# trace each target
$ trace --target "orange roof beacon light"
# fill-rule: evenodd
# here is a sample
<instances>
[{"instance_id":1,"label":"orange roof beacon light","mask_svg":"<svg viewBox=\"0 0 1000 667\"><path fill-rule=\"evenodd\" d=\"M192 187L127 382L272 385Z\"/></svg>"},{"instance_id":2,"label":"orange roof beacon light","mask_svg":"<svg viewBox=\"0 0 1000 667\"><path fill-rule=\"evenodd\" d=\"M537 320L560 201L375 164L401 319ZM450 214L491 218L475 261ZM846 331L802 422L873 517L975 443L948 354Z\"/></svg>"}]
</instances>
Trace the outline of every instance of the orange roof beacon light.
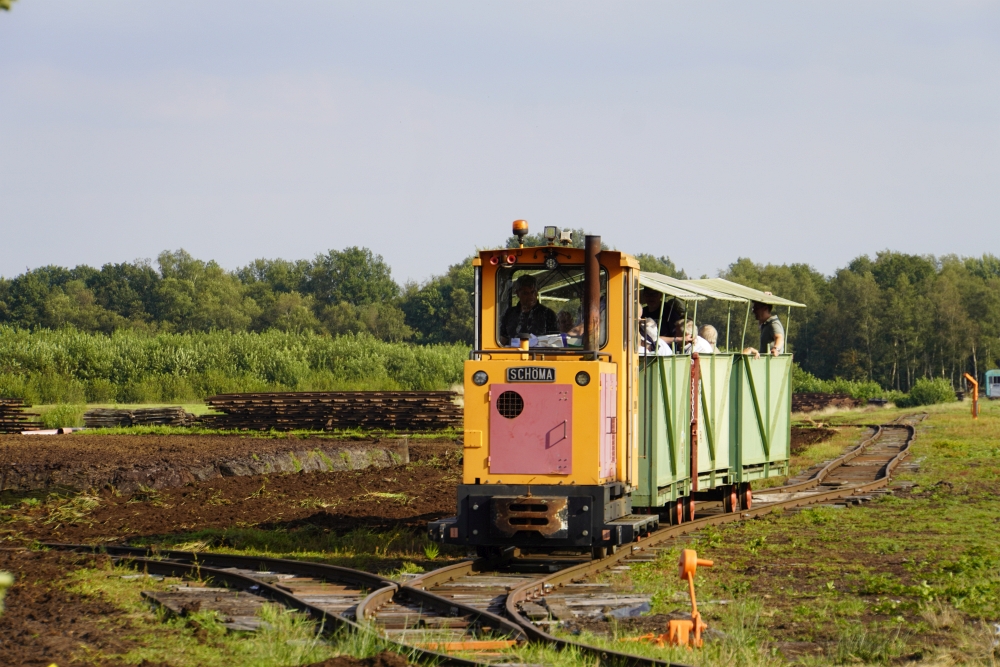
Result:
<instances>
[{"instance_id":1,"label":"orange roof beacon light","mask_svg":"<svg viewBox=\"0 0 1000 667\"><path fill-rule=\"evenodd\" d=\"M521 219L513 221L512 228L513 234L518 237L519 247L523 248L523 242L524 238L528 233L528 221Z\"/></svg>"}]
</instances>

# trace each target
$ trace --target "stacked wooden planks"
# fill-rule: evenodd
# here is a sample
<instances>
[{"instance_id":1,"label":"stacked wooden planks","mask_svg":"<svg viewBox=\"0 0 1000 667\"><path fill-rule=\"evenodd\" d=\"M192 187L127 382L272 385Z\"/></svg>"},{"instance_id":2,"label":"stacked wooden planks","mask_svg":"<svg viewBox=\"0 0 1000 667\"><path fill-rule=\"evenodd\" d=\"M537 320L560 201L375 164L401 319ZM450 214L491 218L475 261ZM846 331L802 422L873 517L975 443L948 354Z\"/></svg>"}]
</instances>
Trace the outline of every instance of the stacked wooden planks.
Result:
<instances>
[{"instance_id":1,"label":"stacked wooden planks","mask_svg":"<svg viewBox=\"0 0 1000 667\"><path fill-rule=\"evenodd\" d=\"M360 391L356 392L310 392L231 394L214 396L205 399L208 406L225 414L202 416L204 426L226 429L253 430L328 430L357 428L408 432L431 431L460 426L462 422L462 407L456 403L457 393L448 391Z\"/></svg>"},{"instance_id":2,"label":"stacked wooden planks","mask_svg":"<svg viewBox=\"0 0 1000 667\"><path fill-rule=\"evenodd\" d=\"M192 414L177 406L159 408L123 409L95 409L87 411L84 416L84 420L86 428L105 428L158 425L187 426L194 424L197 418Z\"/></svg>"},{"instance_id":3,"label":"stacked wooden planks","mask_svg":"<svg viewBox=\"0 0 1000 667\"><path fill-rule=\"evenodd\" d=\"M0 433L19 433L25 430L41 429L44 425L39 422L31 419L39 414L24 412L25 404L22 398L0 398Z\"/></svg>"},{"instance_id":4,"label":"stacked wooden planks","mask_svg":"<svg viewBox=\"0 0 1000 667\"><path fill-rule=\"evenodd\" d=\"M866 403L859 399L855 399L846 394L810 393L796 393L792 395L792 412L809 412L819 410L830 407L841 408L849 408L858 407Z\"/></svg>"}]
</instances>

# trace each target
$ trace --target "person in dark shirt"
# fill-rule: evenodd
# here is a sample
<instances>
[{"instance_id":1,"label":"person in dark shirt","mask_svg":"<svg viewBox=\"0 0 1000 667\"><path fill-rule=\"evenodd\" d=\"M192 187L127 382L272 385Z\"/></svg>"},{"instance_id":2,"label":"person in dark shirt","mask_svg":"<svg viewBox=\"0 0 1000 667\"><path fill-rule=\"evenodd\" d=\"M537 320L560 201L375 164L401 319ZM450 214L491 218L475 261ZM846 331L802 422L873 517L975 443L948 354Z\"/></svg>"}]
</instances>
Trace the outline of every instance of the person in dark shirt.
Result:
<instances>
[{"instance_id":1,"label":"person in dark shirt","mask_svg":"<svg viewBox=\"0 0 1000 667\"><path fill-rule=\"evenodd\" d=\"M534 277L529 275L523 275L516 281L515 292L519 301L517 305L509 307L502 317L499 335L502 345L509 345L512 338L527 339L532 334L536 336L559 332L557 317L553 310L539 303L536 282Z\"/></svg>"},{"instance_id":2,"label":"person in dark shirt","mask_svg":"<svg viewBox=\"0 0 1000 667\"><path fill-rule=\"evenodd\" d=\"M659 336L664 343L672 346L676 344L680 346L692 342L692 337L686 337L682 335L673 335L678 322L684 320L684 308L675 298L663 303L663 294L650 288L643 288L640 292L640 301L643 305L643 312L645 317L653 319L658 331L672 334Z\"/></svg>"},{"instance_id":3,"label":"person in dark shirt","mask_svg":"<svg viewBox=\"0 0 1000 667\"><path fill-rule=\"evenodd\" d=\"M777 315L772 315L772 305L754 301L752 305L754 315L760 325L760 341L759 348L748 347L743 350L743 354L751 354L756 358L760 358L760 350L777 357L784 352L784 329Z\"/></svg>"}]
</instances>

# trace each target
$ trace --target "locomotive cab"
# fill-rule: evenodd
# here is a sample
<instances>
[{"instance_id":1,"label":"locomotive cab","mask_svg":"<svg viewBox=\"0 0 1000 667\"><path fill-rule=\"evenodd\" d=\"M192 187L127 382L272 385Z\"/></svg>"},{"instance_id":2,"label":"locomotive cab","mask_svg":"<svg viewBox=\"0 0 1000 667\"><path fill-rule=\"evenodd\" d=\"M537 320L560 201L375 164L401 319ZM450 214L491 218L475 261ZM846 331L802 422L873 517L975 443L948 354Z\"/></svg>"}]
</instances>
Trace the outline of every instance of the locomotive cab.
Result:
<instances>
[{"instance_id":1,"label":"locomotive cab","mask_svg":"<svg viewBox=\"0 0 1000 667\"><path fill-rule=\"evenodd\" d=\"M638 371L638 262L626 253L602 250L599 237L587 236L585 249L555 244L556 233L546 229L547 246L482 251L474 260L476 290L475 346L464 368L464 429L463 478L457 493L457 515L428 525L432 540L475 548L482 555L495 555L513 546L527 552L584 551L600 556L657 528L658 515L632 515L631 495L637 479ZM524 236L527 224L517 220L514 233Z\"/></svg>"}]
</instances>

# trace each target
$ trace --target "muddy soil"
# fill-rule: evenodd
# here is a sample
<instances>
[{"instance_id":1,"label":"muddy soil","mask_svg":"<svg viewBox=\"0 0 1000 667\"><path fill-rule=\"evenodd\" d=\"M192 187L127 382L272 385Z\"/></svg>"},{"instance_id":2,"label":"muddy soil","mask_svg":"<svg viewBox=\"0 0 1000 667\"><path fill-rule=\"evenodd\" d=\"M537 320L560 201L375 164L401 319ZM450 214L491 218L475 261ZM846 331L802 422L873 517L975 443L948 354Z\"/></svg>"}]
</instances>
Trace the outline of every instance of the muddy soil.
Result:
<instances>
[{"instance_id":1,"label":"muddy soil","mask_svg":"<svg viewBox=\"0 0 1000 667\"><path fill-rule=\"evenodd\" d=\"M118 665L118 662L104 662L94 657L97 652L109 654L127 652L135 643L121 639L121 628L128 625L126 615L113 606L98 599L67 592L56 583L76 567L99 567L105 558L67 553L37 552L20 549L0 550L0 570L11 572L16 580L6 597L6 609L0 621L4 630L0 633L0 665L49 665L56 661L61 667L91 665Z\"/></svg>"},{"instance_id":2,"label":"muddy soil","mask_svg":"<svg viewBox=\"0 0 1000 667\"><path fill-rule=\"evenodd\" d=\"M355 471L321 472L217 478L154 491L142 490L129 494L107 489L90 495L70 497L63 503L48 502L34 506L21 505L10 511L0 532L13 538L45 541L123 543L142 537L153 537L212 528L247 527L290 530L308 527L344 532L360 527L376 529L405 526L421 529L427 521L454 514L456 487L461 474L460 445L448 442L415 444L410 448L411 464Z\"/></svg>"},{"instance_id":3,"label":"muddy soil","mask_svg":"<svg viewBox=\"0 0 1000 667\"><path fill-rule=\"evenodd\" d=\"M71 434L58 436L0 436L0 492L20 492L55 490L77 490L113 488L122 493L131 493L141 488L162 489L227 477L299 472L355 470L370 467L384 467L408 462L408 439L394 439L355 441L320 438L258 438L243 436L143 436Z\"/></svg>"},{"instance_id":4,"label":"muddy soil","mask_svg":"<svg viewBox=\"0 0 1000 667\"><path fill-rule=\"evenodd\" d=\"M798 455L805 451L808 447L828 440L838 433L836 429L821 427L805 427L793 426L791 429L791 442L790 449L793 456Z\"/></svg>"},{"instance_id":5,"label":"muddy soil","mask_svg":"<svg viewBox=\"0 0 1000 667\"><path fill-rule=\"evenodd\" d=\"M341 656L310 664L304 667L406 667L411 664L402 656L398 654L389 652L383 652L375 656L369 658L361 659L354 658L347 656Z\"/></svg>"}]
</instances>

